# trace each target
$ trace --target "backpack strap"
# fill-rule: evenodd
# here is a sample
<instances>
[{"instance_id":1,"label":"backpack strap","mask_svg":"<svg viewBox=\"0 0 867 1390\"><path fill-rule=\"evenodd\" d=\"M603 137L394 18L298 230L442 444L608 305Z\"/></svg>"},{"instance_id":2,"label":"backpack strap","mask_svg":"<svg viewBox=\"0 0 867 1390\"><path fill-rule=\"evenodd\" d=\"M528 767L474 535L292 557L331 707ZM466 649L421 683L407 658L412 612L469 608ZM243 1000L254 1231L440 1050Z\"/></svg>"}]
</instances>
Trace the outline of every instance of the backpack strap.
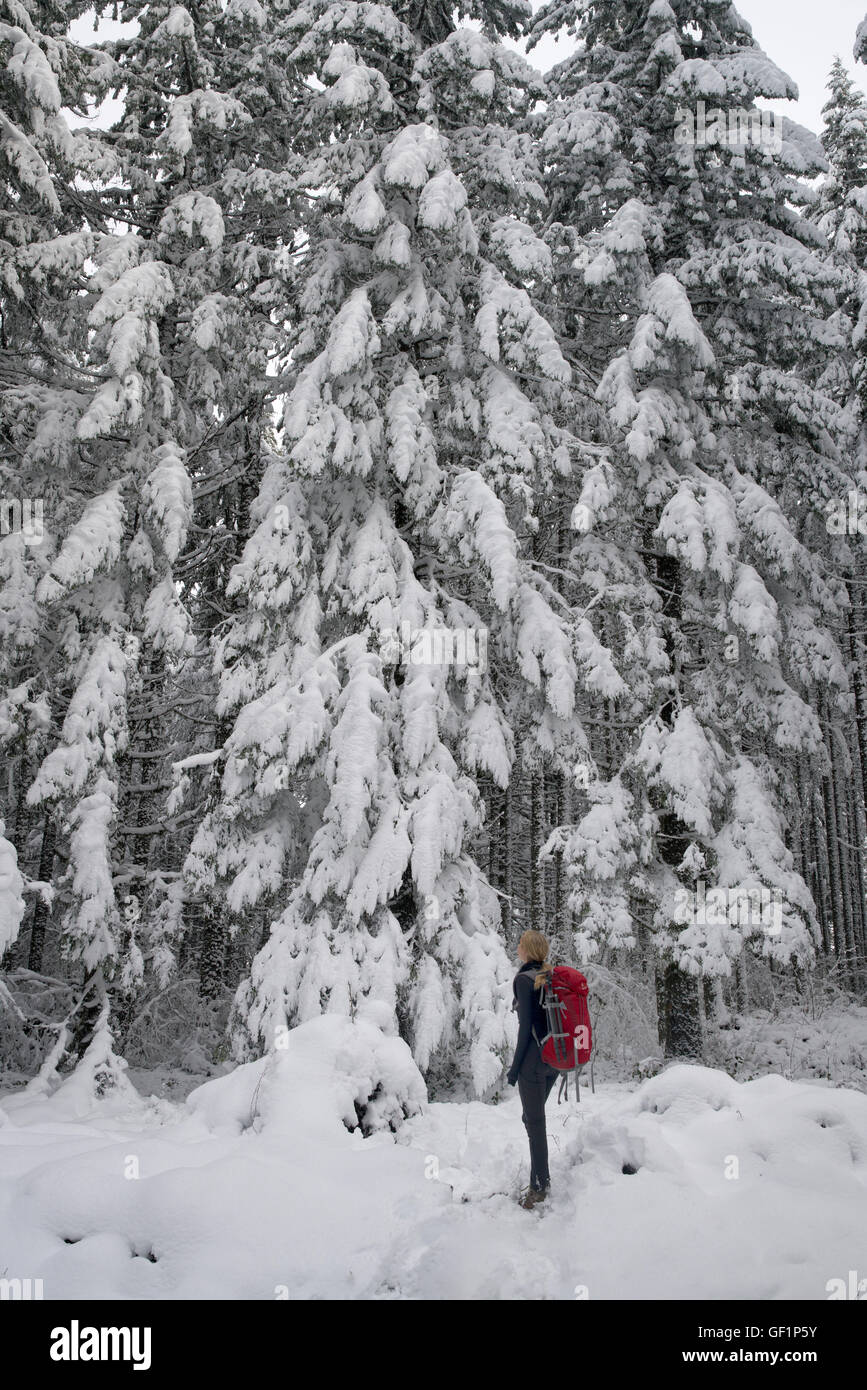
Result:
<instances>
[{"instance_id":1,"label":"backpack strap","mask_svg":"<svg viewBox=\"0 0 867 1390\"><path fill-rule=\"evenodd\" d=\"M546 993L548 986L547 982L543 980L539 990L540 998L540 1003L544 1010ZM541 1052L545 1039L540 1040L535 1028L535 1024L531 1024L531 1034ZM538 975L538 967L532 974L534 983L533 987L535 990L535 981Z\"/></svg>"},{"instance_id":2,"label":"backpack strap","mask_svg":"<svg viewBox=\"0 0 867 1390\"><path fill-rule=\"evenodd\" d=\"M546 1010L548 982L543 980L540 989L540 1005L544 1011ZM535 1023L531 1028L531 1033L541 1052L543 1045L550 1035L550 1022L549 1025L549 1032L545 1034L544 1038L540 1040L535 1028ZM534 981L538 973L538 969L534 974ZM548 1016L546 1011L546 1018Z\"/></svg>"},{"instance_id":3,"label":"backpack strap","mask_svg":"<svg viewBox=\"0 0 867 1390\"><path fill-rule=\"evenodd\" d=\"M544 992L542 1002L548 1021L548 1032L544 1041L553 1038L555 1051L558 1058L565 1061L565 1035L562 1030L562 1017L563 1007L560 1003L549 979L543 982L542 988Z\"/></svg>"},{"instance_id":4,"label":"backpack strap","mask_svg":"<svg viewBox=\"0 0 867 1390\"><path fill-rule=\"evenodd\" d=\"M558 1105L564 1097L568 1102L568 1081L570 1073L567 1071L562 1074L558 1096ZM571 1073L574 1079L576 1099L580 1104L580 1072L582 1068L580 1066L576 1066Z\"/></svg>"}]
</instances>

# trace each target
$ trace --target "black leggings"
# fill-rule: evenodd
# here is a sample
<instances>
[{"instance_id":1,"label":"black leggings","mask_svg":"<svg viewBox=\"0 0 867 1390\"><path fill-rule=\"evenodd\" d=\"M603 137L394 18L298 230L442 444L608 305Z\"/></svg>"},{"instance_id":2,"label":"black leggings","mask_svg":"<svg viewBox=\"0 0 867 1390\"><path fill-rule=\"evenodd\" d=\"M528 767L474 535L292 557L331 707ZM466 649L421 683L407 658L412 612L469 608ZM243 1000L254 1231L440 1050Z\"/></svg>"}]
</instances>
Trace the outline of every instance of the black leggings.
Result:
<instances>
[{"instance_id":1,"label":"black leggings","mask_svg":"<svg viewBox=\"0 0 867 1390\"><path fill-rule=\"evenodd\" d=\"M545 1104L558 1075L555 1069L548 1066L542 1059L538 1044L531 1037L518 1077L518 1086L523 1108L522 1119L528 1134L531 1165L530 1186L537 1190L549 1186L548 1150L545 1117Z\"/></svg>"}]
</instances>

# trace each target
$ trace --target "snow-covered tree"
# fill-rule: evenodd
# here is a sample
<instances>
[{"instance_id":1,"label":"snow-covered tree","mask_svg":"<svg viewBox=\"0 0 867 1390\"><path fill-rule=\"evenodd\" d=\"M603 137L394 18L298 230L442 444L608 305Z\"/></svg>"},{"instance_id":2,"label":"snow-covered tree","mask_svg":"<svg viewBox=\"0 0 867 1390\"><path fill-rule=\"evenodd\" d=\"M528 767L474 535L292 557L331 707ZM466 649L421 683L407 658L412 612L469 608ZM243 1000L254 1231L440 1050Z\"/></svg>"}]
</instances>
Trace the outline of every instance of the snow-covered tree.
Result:
<instances>
[{"instance_id":1,"label":"snow-covered tree","mask_svg":"<svg viewBox=\"0 0 867 1390\"><path fill-rule=\"evenodd\" d=\"M845 575L850 602L845 636L854 701L854 717L847 728L838 732L832 752L836 772L835 785L827 778L824 785L824 821L837 843L828 849L828 875L834 915L851 922L847 955L851 960L858 955L858 934L863 955L863 882L857 850L867 836L867 672L861 635L865 618L865 572L863 546L858 535L867 497L867 265L867 100L852 82L838 58L830 73L822 139L829 160L830 170L820 190L821 226L830 244L833 262L847 278L839 298L839 320L847 340L845 352L840 352L836 368L840 396L847 399L860 427L852 458L857 490L829 503L827 525L833 536L841 573Z\"/></svg>"},{"instance_id":2,"label":"snow-covered tree","mask_svg":"<svg viewBox=\"0 0 867 1390\"><path fill-rule=\"evenodd\" d=\"M261 470L260 450L275 385L273 343L294 274L295 217L291 200L291 145L294 134L289 78L273 38L266 6L208 1L187 6L127 4L123 16L138 25L134 36L106 44L124 77L124 115L107 136L122 173L116 214L127 224L126 245L140 265L158 266L169 291L159 319L161 401L157 393L150 408L156 467L138 481L142 491L130 547L138 584L151 589L141 608L140 686L131 730L137 763L128 795L129 850L122 874L136 898L144 887L141 914L163 979L184 928L196 927L206 993L221 984L227 915L220 901L184 907L177 880L187 841L184 829L199 820L209 791L207 778L196 777L195 797L184 807L165 795L172 782L169 763L207 752L225 732L213 718L213 686L204 657L216 627L225 620L224 594L228 572L246 532L248 506ZM162 510L171 535L170 565L151 544L147 520Z\"/></svg>"},{"instance_id":3,"label":"snow-covered tree","mask_svg":"<svg viewBox=\"0 0 867 1390\"><path fill-rule=\"evenodd\" d=\"M863 345L867 323L865 259L867 255L867 99L857 90L838 58L832 67L828 82L829 98L822 110L826 119L821 139L829 161L829 172L821 187L820 209L822 214L819 225L828 239L834 262L846 275L839 298L841 319L849 350L845 355L851 378L850 396L859 400L862 416L865 397Z\"/></svg>"},{"instance_id":4,"label":"snow-covered tree","mask_svg":"<svg viewBox=\"0 0 867 1390\"><path fill-rule=\"evenodd\" d=\"M808 215L815 195L803 181L825 167L818 141L788 120L779 129L757 111L757 98L794 98L796 89L755 44L748 26L726 0L604 0L587 7L554 2L537 14L534 37L566 27L580 45L548 78L556 100L536 119L552 201L551 243L562 340L582 345L596 372L596 397L605 412L609 459L588 472L576 512L572 565L594 607L587 620L621 632L612 659L628 693L618 704L619 755L587 793L587 815L551 839L573 881L580 954L635 942L634 919L650 925L664 967L660 991L661 1026L669 1051L698 1051L699 998L690 980L728 975L747 940L776 961L809 960L817 933L814 905L786 843L780 807L790 800L799 753L822 760L822 731L809 692L845 689L847 672L830 627L847 603L829 562L824 506L851 483L845 460L854 429L834 363L845 333L833 311L845 277L827 260L824 237ZM705 883L726 889L731 903L763 888L779 896L779 931L740 913L721 926L679 911Z\"/></svg>"},{"instance_id":5,"label":"snow-covered tree","mask_svg":"<svg viewBox=\"0 0 867 1390\"><path fill-rule=\"evenodd\" d=\"M292 277L293 222L284 167L292 133L278 57L267 53L260 6L127 4L123 17L136 24L135 36L87 49L45 39L46 55L60 72L66 59L80 82L63 101L76 113L114 88L126 90L122 117L112 129L71 131L40 196L67 217L63 235L46 236L36 218L18 231L14 255L42 296L42 332L51 338L51 371L8 392L10 436L34 495L44 498L45 542L28 557L19 536L6 537L0 612L27 658L30 699L40 692L52 707L28 803L57 813L69 858L63 897L63 940L69 955L128 995L139 987L149 966L164 980L183 924L171 835L197 811L176 814L166 804L170 762L195 747L196 713L207 729L212 694L203 660L239 528L244 475L259 473L259 438L271 392L272 307L285 301L283 281ZM9 67L33 87L40 62L14 52ZM32 101L62 100L41 86Z\"/></svg>"},{"instance_id":6,"label":"snow-covered tree","mask_svg":"<svg viewBox=\"0 0 867 1390\"><path fill-rule=\"evenodd\" d=\"M24 797L52 736L52 706L61 712L70 694L65 687L66 660L61 650L69 635L62 615L49 614L36 595L56 547L57 530L70 504L70 452L76 417L91 383L82 348L88 334L82 271L94 248L94 237L78 201L77 174L99 158L99 140L71 129L69 112L83 112L105 95L114 69L108 58L67 40L67 27L87 6L10 0L0 7L0 205L0 314L2 318L2 374L0 378L0 414L3 420L0 492L5 510L0 535L0 675L7 695L0 727L0 744L15 768L9 817L20 857L26 853L30 817ZM42 818L38 878L51 879L57 826L51 811ZM31 925L31 954L38 969L48 901L37 901Z\"/></svg>"},{"instance_id":7,"label":"snow-covered tree","mask_svg":"<svg viewBox=\"0 0 867 1390\"><path fill-rule=\"evenodd\" d=\"M5 824L0 820L0 959L16 938L24 912L23 881L18 865L15 848L5 836Z\"/></svg>"},{"instance_id":8,"label":"snow-covered tree","mask_svg":"<svg viewBox=\"0 0 867 1390\"><path fill-rule=\"evenodd\" d=\"M526 291L550 276L550 254L538 235L545 204L533 139L517 127L543 91L532 68L496 42L526 17L523 5L477 7L483 31L454 27L449 11L423 6L310 2L286 15L272 35L302 80L296 189L309 203L290 335L291 372L279 443L270 457L252 513L255 528L227 589L245 608L220 641L218 713L235 716L225 748L221 803L195 837L187 870L196 886L225 881L229 904L238 915L259 903L273 903L271 932L235 1002L234 1035L238 1055L276 1043L282 1028L324 1010L348 1014L368 1009L400 1026L431 1081L446 1077L464 1059L477 1093L497 1081L508 1036L511 967L502 946L499 903L471 849L481 823L480 778L505 788L514 768L515 734L566 764L581 733L574 715L576 689L608 680L606 654L589 628L575 623L533 560L532 540L555 484L586 451L567 425L570 373L549 325Z\"/></svg>"},{"instance_id":9,"label":"snow-covered tree","mask_svg":"<svg viewBox=\"0 0 867 1390\"><path fill-rule=\"evenodd\" d=\"M853 189L863 186L867 177L867 99L855 86L838 56L832 65L827 86L830 96L823 107L824 123L821 142L830 162L833 186L843 200Z\"/></svg>"}]
</instances>

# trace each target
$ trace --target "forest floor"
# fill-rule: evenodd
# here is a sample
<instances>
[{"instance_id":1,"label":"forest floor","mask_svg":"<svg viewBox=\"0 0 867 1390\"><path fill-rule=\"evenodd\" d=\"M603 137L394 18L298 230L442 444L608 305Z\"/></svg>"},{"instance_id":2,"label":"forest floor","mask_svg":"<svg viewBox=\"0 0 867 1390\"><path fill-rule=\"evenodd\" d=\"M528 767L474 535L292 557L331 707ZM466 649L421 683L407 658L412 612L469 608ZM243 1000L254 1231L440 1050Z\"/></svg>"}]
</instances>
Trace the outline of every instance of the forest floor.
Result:
<instances>
[{"instance_id":1,"label":"forest floor","mask_svg":"<svg viewBox=\"0 0 867 1390\"><path fill-rule=\"evenodd\" d=\"M417 1103L418 1074L398 1038L381 1053L354 1024L323 1019L293 1031L291 1053L234 1069L177 1098L141 1094L128 1080L99 1101L75 1075L54 1088L0 1090L0 1277L41 1278L46 1299L646 1299L828 1299L829 1280L867 1276L867 1094L848 1085L769 1074L741 1082L714 1068L675 1064L643 1082L601 1081L558 1107L554 1091L547 1107L552 1191L547 1203L527 1213L513 1196L527 1180L527 1148L518 1096L511 1090L497 1103ZM384 1127L364 1138L343 1123L354 1097L376 1094L418 1110L393 1133Z\"/></svg>"}]
</instances>

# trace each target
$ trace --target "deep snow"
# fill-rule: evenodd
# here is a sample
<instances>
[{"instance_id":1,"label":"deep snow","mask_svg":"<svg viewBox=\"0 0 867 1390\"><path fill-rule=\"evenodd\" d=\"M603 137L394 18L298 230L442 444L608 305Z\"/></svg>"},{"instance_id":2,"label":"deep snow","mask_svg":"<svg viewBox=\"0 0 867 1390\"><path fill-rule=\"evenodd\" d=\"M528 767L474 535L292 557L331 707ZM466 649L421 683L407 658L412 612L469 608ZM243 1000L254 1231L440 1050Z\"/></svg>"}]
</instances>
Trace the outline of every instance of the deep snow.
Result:
<instances>
[{"instance_id":1,"label":"deep snow","mask_svg":"<svg viewBox=\"0 0 867 1390\"><path fill-rule=\"evenodd\" d=\"M867 1096L854 1090L768 1075L742 1084L707 1067L675 1065L635 1087L607 1082L558 1108L554 1092L547 1109L553 1192L544 1208L524 1213L510 1195L527 1174L526 1141L515 1091L496 1104L426 1103L424 1086L404 1044L369 1023L322 1017L291 1031L286 1050L205 1083L180 1102L140 1096L124 1077L116 1092L94 1103L83 1078L0 1096L0 1276L43 1279L44 1298L696 1299L826 1299L828 1280L867 1275ZM349 1132L360 1115L370 1134ZM408 1114L395 1134L384 1126Z\"/></svg>"}]
</instances>

